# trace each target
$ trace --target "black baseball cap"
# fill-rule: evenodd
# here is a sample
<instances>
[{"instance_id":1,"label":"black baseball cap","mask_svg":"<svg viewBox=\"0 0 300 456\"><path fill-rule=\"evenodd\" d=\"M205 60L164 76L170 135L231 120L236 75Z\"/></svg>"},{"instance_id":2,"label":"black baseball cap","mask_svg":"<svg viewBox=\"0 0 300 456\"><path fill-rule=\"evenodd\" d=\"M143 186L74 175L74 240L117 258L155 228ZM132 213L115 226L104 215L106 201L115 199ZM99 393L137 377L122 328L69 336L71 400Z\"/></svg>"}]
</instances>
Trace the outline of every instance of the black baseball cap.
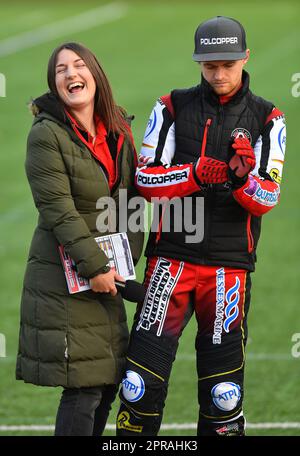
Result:
<instances>
[{"instance_id":1,"label":"black baseball cap","mask_svg":"<svg viewBox=\"0 0 300 456\"><path fill-rule=\"evenodd\" d=\"M245 31L242 25L237 20L227 17L221 16L217 16L200 24L196 30L195 35L195 50L193 56L193 60L200 62L204 61L225 60L238 60L246 57L246 48L247 50Z\"/></svg>"}]
</instances>

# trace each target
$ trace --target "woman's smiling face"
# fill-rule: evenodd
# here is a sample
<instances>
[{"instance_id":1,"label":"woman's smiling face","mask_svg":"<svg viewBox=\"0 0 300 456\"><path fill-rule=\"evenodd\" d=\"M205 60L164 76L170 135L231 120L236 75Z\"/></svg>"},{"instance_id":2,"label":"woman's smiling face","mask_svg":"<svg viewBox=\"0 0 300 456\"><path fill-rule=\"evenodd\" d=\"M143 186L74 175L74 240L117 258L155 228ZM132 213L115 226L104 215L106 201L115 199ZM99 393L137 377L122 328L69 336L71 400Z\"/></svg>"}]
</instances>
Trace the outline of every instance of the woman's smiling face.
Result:
<instances>
[{"instance_id":1,"label":"woman's smiling face","mask_svg":"<svg viewBox=\"0 0 300 456\"><path fill-rule=\"evenodd\" d=\"M94 100L96 89L96 84L92 74L81 57L71 50L67 49L63 49L58 53L55 69L55 82L58 94L65 105L70 108L75 110L86 107L91 104L94 106Z\"/></svg>"}]
</instances>

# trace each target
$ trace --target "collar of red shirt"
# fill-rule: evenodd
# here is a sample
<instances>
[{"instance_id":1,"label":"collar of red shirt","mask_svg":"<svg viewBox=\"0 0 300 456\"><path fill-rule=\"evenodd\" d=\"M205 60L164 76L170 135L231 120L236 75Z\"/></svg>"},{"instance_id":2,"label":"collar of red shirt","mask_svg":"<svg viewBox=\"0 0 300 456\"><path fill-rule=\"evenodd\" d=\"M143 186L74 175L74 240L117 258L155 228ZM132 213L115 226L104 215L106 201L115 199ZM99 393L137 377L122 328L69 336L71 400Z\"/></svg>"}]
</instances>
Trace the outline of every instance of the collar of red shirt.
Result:
<instances>
[{"instance_id":1,"label":"collar of red shirt","mask_svg":"<svg viewBox=\"0 0 300 456\"><path fill-rule=\"evenodd\" d=\"M107 132L105 127L99 116L95 115L96 131L96 136L94 137L86 130L79 126L78 122L76 120L69 112L65 110L66 114L70 120L72 124L73 129L77 135L89 149L93 155L101 164L105 168L107 172L107 177L110 189L112 189L117 177L116 169L116 165L111 155L108 145L106 141ZM119 137L118 147L121 147L122 136ZM87 135L88 140L83 134Z\"/></svg>"},{"instance_id":2,"label":"collar of red shirt","mask_svg":"<svg viewBox=\"0 0 300 456\"><path fill-rule=\"evenodd\" d=\"M241 86L239 86L237 91L232 95L226 96L227 95L222 96L222 94L219 98L219 100L221 104L225 104L229 102L234 95L240 90L243 84L242 85L242 81L240 85Z\"/></svg>"},{"instance_id":3,"label":"collar of red shirt","mask_svg":"<svg viewBox=\"0 0 300 456\"><path fill-rule=\"evenodd\" d=\"M96 135L97 139L97 143L100 144L106 140L107 132L105 127L103 123L97 114L95 115ZM75 118L66 110L65 111L72 124L72 125L74 129L74 125L78 130L87 134L88 138L87 142L93 147L94 145L95 137L94 137L85 129L80 126Z\"/></svg>"}]
</instances>

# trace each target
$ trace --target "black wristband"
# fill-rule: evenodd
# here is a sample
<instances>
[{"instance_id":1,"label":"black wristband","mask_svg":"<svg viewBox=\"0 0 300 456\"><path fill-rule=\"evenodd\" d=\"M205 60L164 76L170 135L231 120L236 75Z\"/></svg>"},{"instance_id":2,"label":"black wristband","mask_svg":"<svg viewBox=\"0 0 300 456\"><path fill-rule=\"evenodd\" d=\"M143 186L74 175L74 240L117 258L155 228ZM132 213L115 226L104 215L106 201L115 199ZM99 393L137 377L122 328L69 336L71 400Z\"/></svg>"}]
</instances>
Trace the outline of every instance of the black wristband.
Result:
<instances>
[{"instance_id":1,"label":"black wristband","mask_svg":"<svg viewBox=\"0 0 300 456\"><path fill-rule=\"evenodd\" d=\"M232 189L237 189L242 187L247 182L248 178L248 174L247 174L243 177L238 177L233 170L229 167L228 170L228 174Z\"/></svg>"},{"instance_id":2,"label":"black wristband","mask_svg":"<svg viewBox=\"0 0 300 456\"><path fill-rule=\"evenodd\" d=\"M100 274L104 274L110 271L110 269L111 269L109 265L107 265L103 266L103 267L99 269L88 277L90 279L95 277Z\"/></svg>"}]
</instances>

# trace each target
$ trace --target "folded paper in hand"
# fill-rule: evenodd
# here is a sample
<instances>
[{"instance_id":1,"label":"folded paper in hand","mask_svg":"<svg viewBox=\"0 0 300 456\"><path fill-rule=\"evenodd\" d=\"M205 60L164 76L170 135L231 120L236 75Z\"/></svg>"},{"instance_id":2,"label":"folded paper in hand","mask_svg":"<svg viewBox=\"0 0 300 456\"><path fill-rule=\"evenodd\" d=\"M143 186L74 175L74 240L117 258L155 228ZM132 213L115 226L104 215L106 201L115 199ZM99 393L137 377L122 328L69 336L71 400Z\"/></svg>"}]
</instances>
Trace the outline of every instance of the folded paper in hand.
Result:
<instances>
[{"instance_id":1,"label":"folded paper in hand","mask_svg":"<svg viewBox=\"0 0 300 456\"><path fill-rule=\"evenodd\" d=\"M106 235L94 238L98 245L104 252L108 258L108 263L111 268L116 270L125 280L134 280L136 277L128 238L126 233L116 233L114 234ZM69 293L72 294L90 289L89 280L80 276L77 271L76 264L70 256L65 250L63 246L59 244L59 251L64 270Z\"/></svg>"}]
</instances>

